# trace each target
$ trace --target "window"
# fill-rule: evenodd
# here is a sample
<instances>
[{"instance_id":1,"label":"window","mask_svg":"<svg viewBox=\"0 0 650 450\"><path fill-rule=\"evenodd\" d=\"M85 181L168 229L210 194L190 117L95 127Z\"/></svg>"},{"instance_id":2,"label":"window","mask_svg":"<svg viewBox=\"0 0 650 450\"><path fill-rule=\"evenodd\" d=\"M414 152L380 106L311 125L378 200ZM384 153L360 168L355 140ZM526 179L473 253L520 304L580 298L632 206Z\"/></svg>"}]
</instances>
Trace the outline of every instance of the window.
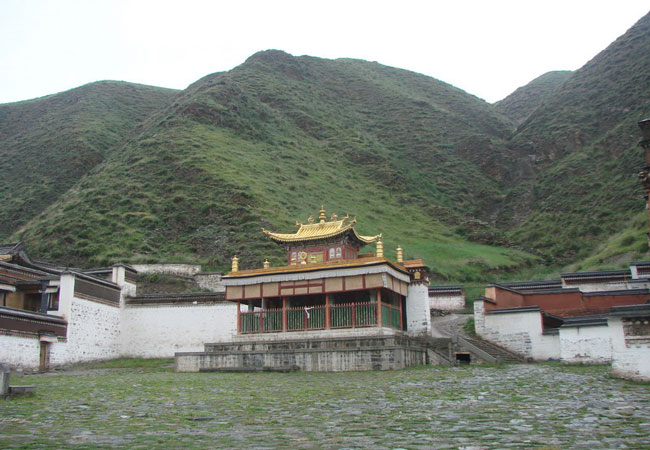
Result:
<instances>
[{"instance_id":1,"label":"window","mask_svg":"<svg viewBox=\"0 0 650 450\"><path fill-rule=\"evenodd\" d=\"M336 258L341 258L342 256L342 251L341 247L337 247L336 250Z\"/></svg>"},{"instance_id":2,"label":"window","mask_svg":"<svg viewBox=\"0 0 650 450\"><path fill-rule=\"evenodd\" d=\"M330 248L329 251L329 259L334 259L335 257L335 250L334 248Z\"/></svg>"}]
</instances>

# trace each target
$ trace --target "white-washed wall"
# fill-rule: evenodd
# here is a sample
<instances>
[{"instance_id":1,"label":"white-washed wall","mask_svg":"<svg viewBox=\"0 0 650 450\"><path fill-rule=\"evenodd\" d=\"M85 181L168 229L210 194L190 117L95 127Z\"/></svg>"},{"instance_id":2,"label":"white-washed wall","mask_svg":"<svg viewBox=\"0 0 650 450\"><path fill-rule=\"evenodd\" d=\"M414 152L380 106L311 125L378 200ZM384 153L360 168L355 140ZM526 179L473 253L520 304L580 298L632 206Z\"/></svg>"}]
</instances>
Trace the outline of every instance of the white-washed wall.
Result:
<instances>
[{"instance_id":1,"label":"white-washed wall","mask_svg":"<svg viewBox=\"0 0 650 450\"><path fill-rule=\"evenodd\" d=\"M429 295L429 308L450 311L456 311L464 309L465 305L465 297L462 295L438 296Z\"/></svg>"},{"instance_id":2,"label":"white-washed wall","mask_svg":"<svg viewBox=\"0 0 650 450\"><path fill-rule=\"evenodd\" d=\"M201 264L174 263L168 264L136 264L130 265L139 273L156 273L192 277L201 270Z\"/></svg>"},{"instance_id":3,"label":"white-washed wall","mask_svg":"<svg viewBox=\"0 0 650 450\"><path fill-rule=\"evenodd\" d=\"M560 350L559 335L543 334L542 316L540 311L511 312L507 313L486 314L484 310L484 302L480 300L475 300L474 307L475 329L477 334L484 339L524 357L540 361L560 358Z\"/></svg>"},{"instance_id":4,"label":"white-washed wall","mask_svg":"<svg viewBox=\"0 0 650 450\"><path fill-rule=\"evenodd\" d=\"M610 317L608 320L612 345L612 375L623 378L633 379L640 381L650 381L650 343L641 341L626 343L623 323L623 319L619 317Z\"/></svg>"},{"instance_id":5,"label":"white-washed wall","mask_svg":"<svg viewBox=\"0 0 650 450\"><path fill-rule=\"evenodd\" d=\"M4 335L0 337L0 362L9 364L12 370L33 370L38 369L40 356L40 344L38 336L32 337L12 336Z\"/></svg>"},{"instance_id":6,"label":"white-washed wall","mask_svg":"<svg viewBox=\"0 0 650 450\"><path fill-rule=\"evenodd\" d=\"M52 351L50 361L51 365L69 364L79 362L116 358L120 356L120 308L75 297L72 302L68 324L68 337L64 356Z\"/></svg>"},{"instance_id":7,"label":"white-washed wall","mask_svg":"<svg viewBox=\"0 0 650 450\"><path fill-rule=\"evenodd\" d=\"M560 360L567 363L585 363L589 364L600 363L610 363L612 359L612 348L610 336L610 331L607 325L600 326L589 326L560 328L559 332L560 346Z\"/></svg>"},{"instance_id":8,"label":"white-washed wall","mask_svg":"<svg viewBox=\"0 0 650 450\"><path fill-rule=\"evenodd\" d=\"M428 291L428 287L421 283L414 283L409 286L406 301L407 330L410 335L430 334L431 330L431 322L429 306Z\"/></svg>"},{"instance_id":9,"label":"white-washed wall","mask_svg":"<svg viewBox=\"0 0 650 450\"><path fill-rule=\"evenodd\" d=\"M143 306L130 305L124 308L122 318L121 355L127 357L173 357L175 352L202 351L204 343L231 341L237 330L236 319L236 304L227 302L207 305L203 304L194 305L190 304L175 305Z\"/></svg>"},{"instance_id":10,"label":"white-washed wall","mask_svg":"<svg viewBox=\"0 0 650 450\"><path fill-rule=\"evenodd\" d=\"M624 280L619 282L594 282L590 283L586 282L582 283L573 283L566 285L565 283L565 287L573 288L577 288L583 292L595 292L610 291L623 290L630 289L628 285Z\"/></svg>"},{"instance_id":11,"label":"white-washed wall","mask_svg":"<svg viewBox=\"0 0 650 450\"><path fill-rule=\"evenodd\" d=\"M197 273L194 278L200 288L205 289L212 292L225 292L225 287L222 282L222 274L218 273Z\"/></svg>"}]
</instances>

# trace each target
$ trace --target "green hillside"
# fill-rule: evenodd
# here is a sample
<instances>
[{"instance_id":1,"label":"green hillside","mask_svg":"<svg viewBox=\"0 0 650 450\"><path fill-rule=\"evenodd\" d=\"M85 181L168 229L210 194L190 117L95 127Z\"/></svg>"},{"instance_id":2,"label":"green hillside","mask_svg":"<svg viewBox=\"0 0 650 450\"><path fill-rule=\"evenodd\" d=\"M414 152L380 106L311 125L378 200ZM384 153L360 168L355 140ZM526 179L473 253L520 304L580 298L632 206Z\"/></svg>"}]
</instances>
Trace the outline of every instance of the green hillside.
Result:
<instances>
[{"instance_id":1,"label":"green hillside","mask_svg":"<svg viewBox=\"0 0 650 450\"><path fill-rule=\"evenodd\" d=\"M296 57L277 51L260 52L230 72L210 75L186 89L171 105L152 116L137 136L111 154L64 196L14 237L25 239L31 249L46 258L96 264L119 260L198 259L221 269L228 267L230 257L238 252L243 267L258 267L265 256L279 264L284 252L262 236L261 228L292 231L295 222L317 212L322 203L331 212L357 215L361 233L384 233L387 249L404 246L408 257L424 257L441 279L477 279L494 270L528 264L532 257L516 251L468 242L454 232L457 227L498 199L497 182L483 174L473 162L471 143L473 138L501 140L511 131L511 124L486 103L451 86L428 77L367 62ZM468 149L465 157L453 151L460 142Z\"/></svg>"},{"instance_id":2,"label":"green hillside","mask_svg":"<svg viewBox=\"0 0 650 450\"><path fill-rule=\"evenodd\" d=\"M505 98L499 101L494 103L495 108L503 114L511 119L518 125L522 123L530 116L533 111L543 103L546 98L552 94L554 90L570 77L572 73L571 71L550 71L536 78L524 86L519 88Z\"/></svg>"},{"instance_id":3,"label":"green hillside","mask_svg":"<svg viewBox=\"0 0 650 450\"><path fill-rule=\"evenodd\" d=\"M567 267L577 270L614 267L648 257L644 205L636 174L643 164L636 121L650 115L650 15L646 17L577 72L545 74L495 106L430 77L369 62L349 59L328 60L270 50L258 53L231 71L209 75L180 92L123 83L100 83L29 102L0 105L0 200L0 239L24 239L34 256L70 264L95 265L121 261L198 261L218 270L228 269L231 255L238 254L242 268L260 267L264 257L276 265L284 262L283 250L263 237L262 228L289 233L323 204L329 213L357 216L361 234L383 233L389 257L400 244L409 258L424 258L438 281L478 282L518 274L549 274Z\"/></svg>"},{"instance_id":4,"label":"green hillside","mask_svg":"<svg viewBox=\"0 0 650 450\"><path fill-rule=\"evenodd\" d=\"M0 197L2 204L0 211L0 240L7 239L9 235L61 196L89 170L101 162L115 145L119 144L152 112L171 100L177 91L122 82L104 81L87 85L62 93L27 101L0 105Z\"/></svg>"},{"instance_id":5,"label":"green hillside","mask_svg":"<svg viewBox=\"0 0 650 450\"><path fill-rule=\"evenodd\" d=\"M534 247L552 256L558 263L568 263L588 257L602 242L634 225L632 218L644 209L642 194L636 175L643 165L643 152L636 146L641 137L636 122L650 116L650 15L647 15L627 32L557 88L518 130L508 144L508 150L517 157L517 169L513 171L513 184L498 220L512 226L511 238L527 246ZM648 247L641 235L632 257L643 257ZM628 253L629 249L621 247L621 252Z\"/></svg>"}]
</instances>

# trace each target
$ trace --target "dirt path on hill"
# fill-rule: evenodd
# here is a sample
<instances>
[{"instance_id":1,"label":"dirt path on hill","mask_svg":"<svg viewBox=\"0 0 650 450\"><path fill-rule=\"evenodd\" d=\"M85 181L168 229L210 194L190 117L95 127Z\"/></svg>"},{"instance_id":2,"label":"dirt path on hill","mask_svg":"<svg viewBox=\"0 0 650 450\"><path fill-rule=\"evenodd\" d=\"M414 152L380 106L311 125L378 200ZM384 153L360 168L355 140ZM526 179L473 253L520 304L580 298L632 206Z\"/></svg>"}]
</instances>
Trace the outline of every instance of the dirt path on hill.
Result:
<instances>
[{"instance_id":1,"label":"dirt path on hill","mask_svg":"<svg viewBox=\"0 0 650 450\"><path fill-rule=\"evenodd\" d=\"M455 335L467 336L467 334L463 328L463 326L468 318L472 317L472 314L462 314L453 313L443 316L432 316L432 337L451 337Z\"/></svg>"}]
</instances>

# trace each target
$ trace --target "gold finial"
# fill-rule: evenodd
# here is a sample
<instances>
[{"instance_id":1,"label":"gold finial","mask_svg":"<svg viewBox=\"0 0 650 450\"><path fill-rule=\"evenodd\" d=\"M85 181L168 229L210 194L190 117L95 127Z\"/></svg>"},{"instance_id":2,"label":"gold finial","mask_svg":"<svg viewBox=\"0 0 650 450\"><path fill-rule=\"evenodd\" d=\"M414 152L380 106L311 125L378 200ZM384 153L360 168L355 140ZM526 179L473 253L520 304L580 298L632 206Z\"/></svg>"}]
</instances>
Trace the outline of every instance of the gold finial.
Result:
<instances>
[{"instance_id":1,"label":"gold finial","mask_svg":"<svg viewBox=\"0 0 650 450\"><path fill-rule=\"evenodd\" d=\"M231 271L234 272L238 272L239 268L238 262L239 264L239 259L235 254L232 259L232 264Z\"/></svg>"},{"instance_id":2,"label":"gold finial","mask_svg":"<svg viewBox=\"0 0 650 450\"><path fill-rule=\"evenodd\" d=\"M321 205L320 213L319 218L320 223L325 223L326 221L326 217L325 210L323 205Z\"/></svg>"},{"instance_id":3,"label":"gold finial","mask_svg":"<svg viewBox=\"0 0 650 450\"><path fill-rule=\"evenodd\" d=\"M266 269L270 268L270 262L267 260L269 259L265 259L263 263L263 268Z\"/></svg>"},{"instance_id":4,"label":"gold finial","mask_svg":"<svg viewBox=\"0 0 650 450\"><path fill-rule=\"evenodd\" d=\"M314 217L310 215L308 219L308 223L311 224L315 223L314 222Z\"/></svg>"},{"instance_id":5,"label":"gold finial","mask_svg":"<svg viewBox=\"0 0 650 450\"><path fill-rule=\"evenodd\" d=\"M384 257L384 244L382 240L380 238L376 243L376 256L379 257Z\"/></svg>"},{"instance_id":6,"label":"gold finial","mask_svg":"<svg viewBox=\"0 0 650 450\"><path fill-rule=\"evenodd\" d=\"M397 262L399 263L403 263L403 248L402 250L401 246L398 246L396 250Z\"/></svg>"},{"instance_id":7,"label":"gold finial","mask_svg":"<svg viewBox=\"0 0 650 450\"><path fill-rule=\"evenodd\" d=\"M337 214L333 213L332 212L331 219L332 221L336 221L338 218Z\"/></svg>"}]
</instances>

